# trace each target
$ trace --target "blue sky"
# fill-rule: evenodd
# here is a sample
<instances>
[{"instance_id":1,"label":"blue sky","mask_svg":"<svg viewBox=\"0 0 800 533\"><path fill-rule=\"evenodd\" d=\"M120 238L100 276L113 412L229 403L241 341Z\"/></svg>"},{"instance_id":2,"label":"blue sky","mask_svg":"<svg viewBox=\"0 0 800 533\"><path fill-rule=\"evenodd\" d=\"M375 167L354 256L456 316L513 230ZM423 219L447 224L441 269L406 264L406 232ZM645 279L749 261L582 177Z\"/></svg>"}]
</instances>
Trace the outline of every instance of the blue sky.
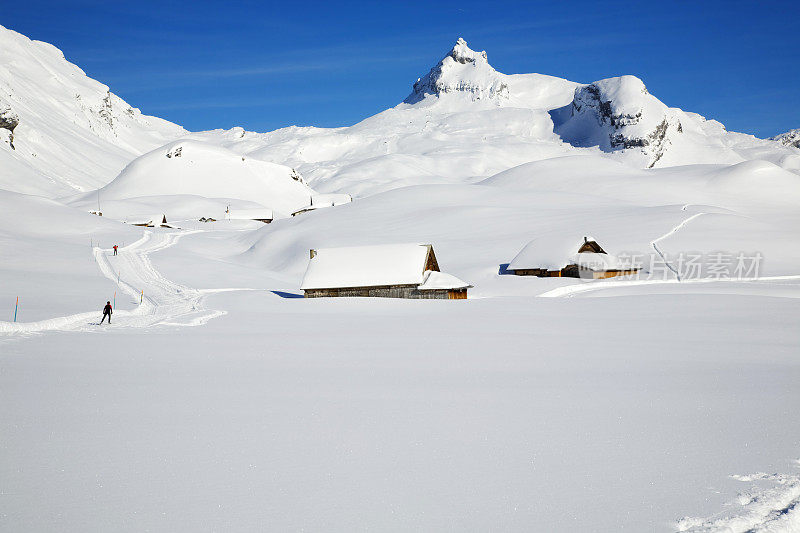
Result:
<instances>
[{"instance_id":1,"label":"blue sky","mask_svg":"<svg viewBox=\"0 0 800 533\"><path fill-rule=\"evenodd\" d=\"M800 91L799 2L678 1L609 3L577 0L566 2L368 2L146 1L123 3L86 1L0 0L0 24L63 49L66 57L145 113L157 115L194 130L242 126L250 130L265 131L288 125L342 126L351 124L400 102L410 91L412 83L443 57L461 35L473 49L486 50L491 64L504 73L540 72L582 82L631 73L643 79L650 92L669 105L719 120L730 129L767 137L800 126Z\"/></svg>"}]
</instances>

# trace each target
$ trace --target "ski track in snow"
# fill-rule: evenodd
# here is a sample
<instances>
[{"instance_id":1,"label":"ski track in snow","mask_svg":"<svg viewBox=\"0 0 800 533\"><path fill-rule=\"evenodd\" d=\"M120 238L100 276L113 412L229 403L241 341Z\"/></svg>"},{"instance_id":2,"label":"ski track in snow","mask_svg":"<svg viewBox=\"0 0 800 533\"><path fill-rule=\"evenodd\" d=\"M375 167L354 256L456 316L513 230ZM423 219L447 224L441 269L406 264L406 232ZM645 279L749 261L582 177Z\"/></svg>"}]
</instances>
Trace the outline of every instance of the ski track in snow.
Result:
<instances>
[{"instance_id":1,"label":"ski track in snow","mask_svg":"<svg viewBox=\"0 0 800 533\"><path fill-rule=\"evenodd\" d=\"M682 281L678 270L673 267L672 264L667 261L666 257L656 243L674 234L695 219L706 214L704 211L693 215L685 219L666 233L655 239L650 243L654 250L660 257L667 268L674 273L678 282ZM689 207L688 203L681 208L684 212Z\"/></svg>"},{"instance_id":2,"label":"ski track in snow","mask_svg":"<svg viewBox=\"0 0 800 533\"><path fill-rule=\"evenodd\" d=\"M758 473L750 475L735 475L731 477L737 481L755 483L750 489L740 493L734 501L727 504L730 509L713 516L705 518L687 517L678 520L675 526L678 532L699 533L723 532L728 533L745 533L800 532L800 474L775 474ZM800 461L795 462L800 466Z\"/></svg>"},{"instance_id":3,"label":"ski track in snow","mask_svg":"<svg viewBox=\"0 0 800 533\"><path fill-rule=\"evenodd\" d=\"M247 289L196 289L181 285L164 278L152 265L149 255L175 245L184 236L198 231L156 232L146 231L141 239L120 249L117 256L113 256L110 249L93 248L93 254L102 273L117 284L122 292L142 302L132 310L114 310L112 325L103 324L103 328L142 328L160 325L181 326L198 326L227 313L220 310L206 310L201 302L208 293ZM0 322L0 334L32 333L50 331L79 331L96 330L102 316L101 311L81 313L34 322Z\"/></svg>"}]
</instances>

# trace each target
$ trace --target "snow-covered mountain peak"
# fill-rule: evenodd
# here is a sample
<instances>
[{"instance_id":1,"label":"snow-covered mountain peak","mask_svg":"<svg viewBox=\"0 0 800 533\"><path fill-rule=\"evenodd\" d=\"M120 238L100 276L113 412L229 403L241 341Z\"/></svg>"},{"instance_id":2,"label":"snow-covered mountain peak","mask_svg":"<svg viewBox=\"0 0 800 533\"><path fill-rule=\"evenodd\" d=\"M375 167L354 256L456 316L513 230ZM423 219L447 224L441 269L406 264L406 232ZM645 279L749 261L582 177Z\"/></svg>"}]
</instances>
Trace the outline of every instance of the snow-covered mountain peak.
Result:
<instances>
[{"instance_id":1,"label":"snow-covered mountain peak","mask_svg":"<svg viewBox=\"0 0 800 533\"><path fill-rule=\"evenodd\" d=\"M459 38L450 52L434 67L423 77L418 79L413 86L412 93L406 98L405 103L414 104L431 95L439 96L446 93L462 93L474 100L489 98L508 98L508 87L504 74L498 72L490 65L485 51L477 52L471 49L463 38Z\"/></svg>"},{"instance_id":2,"label":"snow-covered mountain peak","mask_svg":"<svg viewBox=\"0 0 800 533\"><path fill-rule=\"evenodd\" d=\"M683 128L675 113L663 103L648 92L642 80L634 76L626 75L602 80L576 88L571 104L553 112L556 131L564 140L575 146L597 146L603 151L636 150L645 157L646 165L652 167L663 155L670 143L669 135L683 133Z\"/></svg>"},{"instance_id":3,"label":"snow-covered mountain peak","mask_svg":"<svg viewBox=\"0 0 800 533\"><path fill-rule=\"evenodd\" d=\"M455 61L462 64L471 63L478 61L482 61L488 65L488 59L485 51L477 52L469 48L466 41L463 38L459 37L455 45L448 55L450 57Z\"/></svg>"}]
</instances>

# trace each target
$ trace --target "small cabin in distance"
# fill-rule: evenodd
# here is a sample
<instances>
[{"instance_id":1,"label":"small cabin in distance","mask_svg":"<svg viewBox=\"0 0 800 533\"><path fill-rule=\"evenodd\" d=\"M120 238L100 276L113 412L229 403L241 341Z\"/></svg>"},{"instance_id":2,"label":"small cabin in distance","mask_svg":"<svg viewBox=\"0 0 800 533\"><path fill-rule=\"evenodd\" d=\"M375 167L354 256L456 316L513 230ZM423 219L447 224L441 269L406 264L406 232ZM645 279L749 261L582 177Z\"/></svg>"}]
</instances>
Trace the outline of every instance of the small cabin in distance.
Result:
<instances>
[{"instance_id":1,"label":"small cabin in distance","mask_svg":"<svg viewBox=\"0 0 800 533\"><path fill-rule=\"evenodd\" d=\"M377 297L423 299L466 299L470 285L454 276L441 272L432 245L428 244L393 244L373 246L330 248L310 250L310 260L301 286L306 298L329 297Z\"/></svg>"},{"instance_id":2,"label":"small cabin in distance","mask_svg":"<svg viewBox=\"0 0 800 533\"><path fill-rule=\"evenodd\" d=\"M352 202L352 198L349 194L339 193L323 193L310 196L309 199L309 204L293 211L291 214L292 217L305 213L325 208L333 207Z\"/></svg>"},{"instance_id":3,"label":"small cabin in distance","mask_svg":"<svg viewBox=\"0 0 800 533\"><path fill-rule=\"evenodd\" d=\"M507 271L517 276L558 277L566 277L600 279L632 274L639 271L638 267L624 263L615 256L606 252L594 238L584 236L582 241L575 239L554 237L534 240L528 243L517 255L507 267Z\"/></svg>"},{"instance_id":4,"label":"small cabin in distance","mask_svg":"<svg viewBox=\"0 0 800 533\"><path fill-rule=\"evenodd\" d=\"M168 224L165 214L154 214L156 215L142 216L133 216L129 218L128 223L135 226L146 227L154 227L158 226L166 228L172 228Z\"/></svg>"}]
</instances>

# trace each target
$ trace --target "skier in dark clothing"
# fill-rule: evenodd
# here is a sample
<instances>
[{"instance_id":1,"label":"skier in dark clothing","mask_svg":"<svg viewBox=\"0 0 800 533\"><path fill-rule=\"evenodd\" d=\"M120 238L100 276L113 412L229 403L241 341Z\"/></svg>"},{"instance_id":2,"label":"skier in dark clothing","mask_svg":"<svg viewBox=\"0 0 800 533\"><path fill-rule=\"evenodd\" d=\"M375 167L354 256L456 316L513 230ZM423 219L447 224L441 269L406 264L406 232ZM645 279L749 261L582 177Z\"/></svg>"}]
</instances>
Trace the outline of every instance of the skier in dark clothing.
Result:
<instances>
[{"instance_id":1,"label":"skier in dark clothing","mask_svg":"<svg viewBox=\"0 0 800 533\"><path fill-rule=\"evenodd\" d=\"M112 308L110 301L107 301L107 303L104 308L103 311L103 317L101 320L101 325L107 316L108 318L108 322L110 325L111 321L111 316L113 311Z\"/></svg>"},{"instance_id":2,"label":"skier in dark clothing","mask_svg":"<svg viewBox=\"0 0 800 533\"><path fill-rule=\"evenodd\" d=\"M115 245L113 247L113 255L116 256L118 251L118 247L119 246Z\"/></svg>"}]
</instances>

